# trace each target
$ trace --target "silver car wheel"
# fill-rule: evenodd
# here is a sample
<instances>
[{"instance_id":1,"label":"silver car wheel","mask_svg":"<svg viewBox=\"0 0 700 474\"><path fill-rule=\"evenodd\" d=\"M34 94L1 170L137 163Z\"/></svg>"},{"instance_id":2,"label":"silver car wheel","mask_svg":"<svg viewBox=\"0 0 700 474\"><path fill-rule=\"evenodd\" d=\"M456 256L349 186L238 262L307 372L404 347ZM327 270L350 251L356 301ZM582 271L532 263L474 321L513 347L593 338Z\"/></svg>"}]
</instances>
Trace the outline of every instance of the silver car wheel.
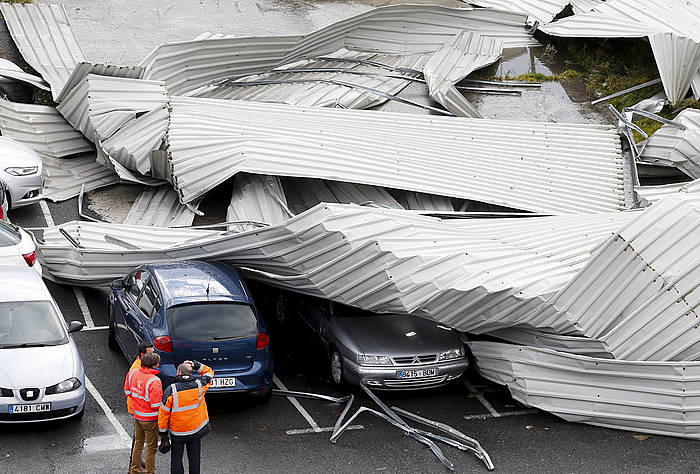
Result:
<instances>
[{"instance_id":1,"label":"silver car wheel","mask_svg":"<svg viewBox=\"0 0 700 474\"><path fill-rule=\"evenodd\" d=\"M335 384L340 384L342 381L342 363L340 355L337 351L333 351L331 355L331 371L332 379Z\"/></svg>"}]
</instances>

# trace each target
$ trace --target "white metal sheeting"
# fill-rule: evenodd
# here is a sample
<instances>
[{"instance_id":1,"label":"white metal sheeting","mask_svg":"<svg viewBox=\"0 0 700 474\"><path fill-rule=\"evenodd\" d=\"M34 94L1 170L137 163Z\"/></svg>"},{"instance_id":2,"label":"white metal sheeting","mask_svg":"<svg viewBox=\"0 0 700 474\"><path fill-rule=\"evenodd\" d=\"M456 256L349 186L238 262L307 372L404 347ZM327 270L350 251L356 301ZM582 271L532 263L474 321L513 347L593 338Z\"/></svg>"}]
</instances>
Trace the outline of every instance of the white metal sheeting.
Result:
<instances>
[{"instance_id":1,"label":"white metal sheeting","mask_svg":"<svg viewBox=\"0 0 700 474\"><path fill-rule=\"evenodd\" d=\"M640 157L642 161L654 164L659 164L676 167L692 178L700 178L700 110L690 108L681 111L674 120L687 128L683 130L673 125L665 124L650 137L646 144Z\"/></svg>"},{"instance_id":2,"label":"white metal sheeting","mask_svg":"<svg viewBox=\"0 0 700 474\"><path fill-rule=\"evenodd\" d=\"M139 195L129 211L123 224L134 225L168 227L190 226L194 220L195 214L188 208L180 204L176 193L168 186L145 188Z\"/></svg>"},{"instance_id":3,"label":"white metal sheeting","mask_svg":"<svg viewBox=\"0 0 700 474\"><path fill-rule=\"evenodd\" d=\"M597 38L649 37L667 97L674 104L681 100L689 89L700 64L700 6L697 2L682 0L608 0L595 6L594 11L565 18L539 27L541 31L554 36Z\"/></svg>"},{"instance_id":4,"label":"white metal sheeting","mask_svg":"<svg viewBox=\"0 0 700 474\"><path fill-rule=\"evenodd\" d=\"M56 157L60 157L93 150L91 145L58 113L54 107L43 105L16 103L0 98L0 131L3 135L17 140L32 148L39 153Z\"/></svg>"},{"instance_id":5,"label":"white metal sheeting","mask_svg":"<svg viewBox=\"0 0 700 474\"><path fill-rule=\"evenodd\" d=\"M700 192L700 179L693 180L695 181L684 183L675 183L666 185L648 186L644 186L636 187L635 190L639 197L643 199L650 204L654 203L660 199L678 192Z\"/></svg>"},{"instance_id":6,"label":"white metal sheeting","mask_svg":"<svg viewBox=\"0 0 700 474\"><path fill-rule=\"evenodd\" d=\"M253 175L242 173L236 176L230 204L227 209L226 220L230 222L242 222L251 221L252 223L229 225L230 230L241 231L256 228L261 226L253 223L281 224L292 215L288 210L285 193L278 177Z\"/></svg>"},{"instance_id":7,"label":"white metal sheeting","mask_svg":"<svg viewBox=\"0 0 700 474\"><path fill-rule=\"evenodd\" d=\"M7 24L12 37L25 60L50 84L54 100L58 97L76 65L86 59L84 54L70 27L69 20L64 8L60 5L30 4L16 4L0 3L0 10Z\"/></svg>"},{"instance_id":8,"label":"white metal sheeting","mask_svg":"<svg viewBox=\"0 0 700 474\"><path fill-rule=\"evenodd\" d=\"M166 229L76 222L61 226L84 248L75 248L53 227L39 244L41 262L48 274L60 281L86 285L108 283L144 261L157 262L200 259L221 260L256 271L253 276L277 285L375 311L423 315L464 331L477 331L489 320L491 330L511 327L524 318L528 310L571 280L590 258L591 251L633 217L635 213L623 213L532 218L476 219L459 222L421 216L412 211L381 209L339 204L321 204L282 223L238 234L215 233L184 235L179 231L170 235ZM125 247L107 241L110 237L129 244Z\"/></svg>"},{"instance_id":9,"label":"white metal sheeting","mask_svg":"<svg viewBox=\"0 0 700 474\"><path fill-rule=\"evenodd\" d=\"M614 357L608 351L603 341L591 338L579 336L571 336L548 333L541 331L518 328L507 328L490 332L488 335L517 344L555 350L568 353L584 355L591 357L600 357L609 359Z\"/></svg>"},{"instance_id":10,"label":"white metal sheeting","mask_svg":"<svg viewBox=\"0 0 700 474\"><path fill-rule=\"evenodd\" d=\"M570 3L570 0L463 0L467 3L483 7L496 8L509 11L521 12L529 14L534 20L543 23L548 23Z\"/></svg>"},{"instance_id":11,"label":"white metal sheeting","mask_svg":"<svg viewBox=\"0 0 700 474\"><path fill-rule=\"evenodd\" d=\"M163 82L88 74L78 81L62 102L56 107L71 124L93 142L106 139L128 122L134 119L142 113L165 107L168 99L167 91Z\"/></svg>"},{"instance_id":12,"label":"white metal sheeting","mask_svg":"<svg viewBox=\"0 0 700 474\"><path fill-rule=\"evenodd\" d=\"M475 200L520 209L553 214L620 211L624 208L622 161L618 134L611 126L513 122L317 108L208 99L173 97L167 141L174 185L184 203L191 201L239 172L281 176L309 177L394 188Z\"/></svg>"},{"instance_id":13,"label":"white metal sheeting","mask_svg":"<svg viewBox=\"0 0 700 474\"><path fill-rule=\"evenodd\" d=\"M43 173L45 180L43 191L45 197L55 202L65 200L79 195L84 183L86 192L97 188L115 184L119 181L118 176L111 170L97 162L94 155L83 157L67 159L55 158L41 155L43 166Z\"/></svg>"},{"instance_id":14,"label":"white metal sheeting","mask_svg":"<svg viewBox=\"0 0 700 474\"><path fill-rule=\"evenodd\" d=\"M611 428L695 439L700 439L700 362L667 362L623 361L589 357L525 346L476 341L467 343L475 357L478 370L482 376L497 383L507 385L513 397L521 403L550 412L566 420Z\"/></svg>"},{"instance_id":15,"label":"white metal sheeting","mask_svg":"<svg viewBox=\"0 0 700 474\"><path fill-rule=\"evenodd\" d=\"M68 93L84 79L88 75L94 75L125 78L140 79L144 73L144 68L140 66L121 66L98 64L83 61L76 65L56 101L60 103L64 100Z\"/></svg>"}]
</instances>

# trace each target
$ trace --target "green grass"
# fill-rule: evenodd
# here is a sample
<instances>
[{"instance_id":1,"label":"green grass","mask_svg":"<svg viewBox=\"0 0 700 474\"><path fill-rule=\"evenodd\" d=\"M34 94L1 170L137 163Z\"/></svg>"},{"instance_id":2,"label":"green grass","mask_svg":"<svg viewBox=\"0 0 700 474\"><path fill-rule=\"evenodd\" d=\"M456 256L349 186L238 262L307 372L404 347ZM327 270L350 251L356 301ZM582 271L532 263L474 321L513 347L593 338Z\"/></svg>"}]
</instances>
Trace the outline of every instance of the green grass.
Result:
<instances>
[{"instance_id":1,"label":"green grass","mask_svg":"<svg viewBox=\"0 0 700 474\"><path fill-rule=\"evenodd\" d=\"M20 4L26 4L31 3L34 1L32 0L0 0L0 3Z\"/></svg>"},{"instance_id":2,"label":"green grass","mask_svg":"<svg viewBox=\"0 0 700 474\"><path fill-rule=\"evenodd\" d=\"M496 76L496 80L525 82L532 83L550 81L560 81L564 79L570 79L582 77L586 74L579 71L568 69L559 74L549 75L541 73L529 73L521 74L516 76L512 75L508 72L505 76Z\"/></svg>"}]
</instances>

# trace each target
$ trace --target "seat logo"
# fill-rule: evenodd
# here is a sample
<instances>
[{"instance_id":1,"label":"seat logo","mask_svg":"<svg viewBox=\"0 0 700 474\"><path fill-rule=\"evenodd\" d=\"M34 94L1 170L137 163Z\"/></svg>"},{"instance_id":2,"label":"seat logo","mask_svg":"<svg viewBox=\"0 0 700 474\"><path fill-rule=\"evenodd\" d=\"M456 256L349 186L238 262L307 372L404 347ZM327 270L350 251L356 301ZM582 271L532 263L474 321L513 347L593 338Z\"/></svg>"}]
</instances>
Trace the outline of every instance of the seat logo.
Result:
<instances>
[{"instance_id":1,"label":"seat logo","mask_svg":"<svg viewBox=\"0 0 700 474\"><path fill-rule=\"evenodd\" d=\"M212 353L214 354L218 354L219 352L219 348L217 347L213 347L212 349Z\"/></svg>"}]
</instances>

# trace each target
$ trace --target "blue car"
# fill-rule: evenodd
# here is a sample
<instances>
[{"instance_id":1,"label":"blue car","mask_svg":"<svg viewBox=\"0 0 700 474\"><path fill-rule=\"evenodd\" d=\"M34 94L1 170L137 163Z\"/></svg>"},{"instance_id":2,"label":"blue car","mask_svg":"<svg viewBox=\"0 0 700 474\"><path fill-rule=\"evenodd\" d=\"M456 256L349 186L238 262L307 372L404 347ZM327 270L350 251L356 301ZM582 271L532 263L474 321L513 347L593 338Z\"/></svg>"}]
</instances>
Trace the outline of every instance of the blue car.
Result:
<instances>
[{"instance_id":1,"label":"blue car","mask_svg":"<svg viewBox=\"0 0 700 474\"><path fill-rule=\"evenodd\" d=\"M245 392L265 400L269 399L273 374L273 364L267 329L246 286L235 269L220 263L196 262L142 265L125 277L112 283L109 299L109 347L122 351L130 362L138 356L138 346L141 341L150 341L161 358L160 374L164 387L173 382L178 364L186 360L197 360L213 368L216 375L209 392Z\"/></svg>"}]
</instances>

